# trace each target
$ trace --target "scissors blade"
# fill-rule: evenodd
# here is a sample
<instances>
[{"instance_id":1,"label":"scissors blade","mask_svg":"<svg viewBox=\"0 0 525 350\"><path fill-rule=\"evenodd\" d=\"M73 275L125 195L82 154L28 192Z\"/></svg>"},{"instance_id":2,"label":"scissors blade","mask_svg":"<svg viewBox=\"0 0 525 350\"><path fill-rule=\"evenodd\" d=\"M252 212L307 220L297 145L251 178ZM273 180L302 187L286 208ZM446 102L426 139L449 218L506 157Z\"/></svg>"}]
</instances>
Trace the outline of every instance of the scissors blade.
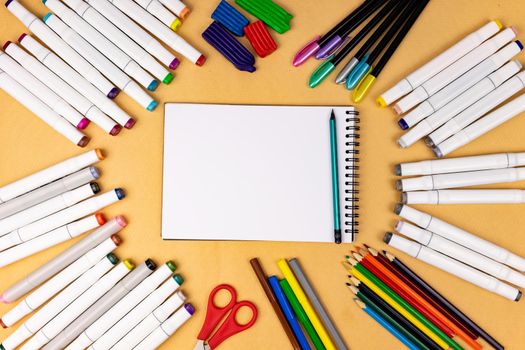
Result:
<instances>
[{"instance_id":1,"label":"scissors blade","mask_svg":"<svg viewBox=\"0 0 525 350\"><path fill-rule=\"evenodd\" d=\"M206 342L202 340L198 340L193 350L208 350L210 349L208 344L204 343Z\"/></svg>"}]
</instances>

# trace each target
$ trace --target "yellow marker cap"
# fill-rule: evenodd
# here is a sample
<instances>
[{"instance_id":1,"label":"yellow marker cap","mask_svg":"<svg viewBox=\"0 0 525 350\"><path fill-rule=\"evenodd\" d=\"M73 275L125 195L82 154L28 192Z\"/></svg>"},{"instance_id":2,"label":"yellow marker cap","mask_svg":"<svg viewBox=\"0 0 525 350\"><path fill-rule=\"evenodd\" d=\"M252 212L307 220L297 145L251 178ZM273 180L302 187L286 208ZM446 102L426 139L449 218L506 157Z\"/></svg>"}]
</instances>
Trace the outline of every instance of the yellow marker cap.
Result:
<instances>
[{"instance_id":1,"label":"yellow marker cap","mask_svg":"<svg viewBox=\"0 0 525 350\"><path fill-rule=\"evenodd\" d=\"M372 75L368 74L361 81L357 87L354 91L352 97L354 103L358 103L359 102L363 99L366 94L368 90L373 84L374 83L376 78Z\"/></svg>"},{"instance_id":2,"label":"yellow marker cap","mask_svg":"<svg viewBox=\"0 0 525 350\"><path fill-rule=\"evenodd\" d=\"M379 96L376 100L376 101L379 105L379 106L383 108L387 106L387 104L383 97L381 96Z\"/></svg>"},{"instance_id":3,"label":"yellow marker cap","mask_svg":"<svg viewBox=\"0 0 525 350\"><path fill-rule=\"evenodd\" d=\"M500 20L498 19L494 19L493 21L498 25L499 29L502 29L503 27L503 26Z\"/></svg>"},{"instance_id":4,"label":"yellow marker cap","mask_svg":"<svg viewBox=\"0 0 525 350\"><path fill-rule=\"evenodd\" d=\"M177 18L171 23L170 27L173 31L177 31L180 27L182 24L181 20Z\"/></svg>"},{"instance_id":5,"label":"yellow marker cap","mask_svg":"<svg viewBox=\"0 0 525 350\"><path fill-rule=\"evenodd\" d=\"M131 261L130 259L127 259L123 261L123 263L129 270L133 270L135 266Z\"/></svg>"}]
</instances>

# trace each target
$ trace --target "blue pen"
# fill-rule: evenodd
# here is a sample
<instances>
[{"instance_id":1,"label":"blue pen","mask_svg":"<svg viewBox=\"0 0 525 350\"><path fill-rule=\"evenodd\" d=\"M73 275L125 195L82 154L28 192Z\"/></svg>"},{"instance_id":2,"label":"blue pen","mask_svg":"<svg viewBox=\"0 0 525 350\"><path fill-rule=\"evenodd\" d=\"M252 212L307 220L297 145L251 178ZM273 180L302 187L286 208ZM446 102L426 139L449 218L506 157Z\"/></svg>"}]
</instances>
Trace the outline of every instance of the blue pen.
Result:
<instances>
[{"instance_id":1,"label":"blue pen","mask_svg":"<svg viewBox=\"0 0 525 350\"><path fill-rule=\"evenodd\" d=\"M268 277L268 281L288 322L291 327L294 334L302 350L311 350L308 342L304 334L301 329L298 321L295 316L294 312L291 307L280 285L277 277L275 275Z\"/></svg>"}]
</instances>

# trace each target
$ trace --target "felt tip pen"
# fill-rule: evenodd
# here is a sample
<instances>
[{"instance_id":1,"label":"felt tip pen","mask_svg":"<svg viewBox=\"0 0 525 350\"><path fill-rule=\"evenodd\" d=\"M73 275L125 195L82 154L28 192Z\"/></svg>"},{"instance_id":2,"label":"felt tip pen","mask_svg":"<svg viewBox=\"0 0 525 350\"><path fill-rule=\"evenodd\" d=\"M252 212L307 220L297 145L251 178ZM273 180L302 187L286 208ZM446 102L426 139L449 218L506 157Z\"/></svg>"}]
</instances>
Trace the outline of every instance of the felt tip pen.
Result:
<instances>
[{"instance_id":1,"label":"felt tip pen","mask_svg":"<svg viewBox=\"0 0 525 350\"><path fill-rule=\"evenodd\" d=\"M502 282L497 279L467 265L417 243L406 239L398 235L391 233L387 233L384 238L385 243L417 259L425 262L440 269L478 286L489 291L497 294L509 300L515 301L519 301L522 295L521 291L507 284Z\"/></svg>"},{"instance_id":2,"label":"felt tip pen","mask_svg":"<svg viewBox=\"0 0 525 350\"><path fill-rule=\"evenodd\" d=\"M63 349L81 333L108 310L155 270L156 266L155 262L148 258L146 261L136 267L95 303L90 307L47 344L43 348L42 350Z\"/></svg>"},{"instance_id":3,"label":"felt tip pen","mask_svg":"<svg viewBox=\"0 0 525 350\"><path fill-rule=\"evenodd\" d=\"M119 107L115 102L108 98L87 79L70 66L55 54L42 45L32 37L23 33L18 40L21 45L43 64L51 70L77 91L82 93L86 98L92 102L111 118L122 126L129 129L135 124L135 120ZM104 129L108 130L113 124L109 118L95 121ZM110 129L110 133L114 129Z\"/></svg>"},{"instance_id":4,"label":"felt tip pen","mask_svg":"<svg viewBox=\"0 0 525 350\"><path fill-rule=\"evenodd\" d=\"M159 0L159 1L178 17L183 20L187 17L186 16L190 13L190 10L182 1L178 0Z\"/></svg>"},{"instance_id":5,"label":"felt tip pen","mask_svg":"<svg viewBox=\"0 0 525 350\"><path fill-rule=\"evenodd\" d=\"M152 348L156 348L166 341L173 334L195 313L195 309L193 305L189 303L187 303L165 321L151 333L140 343L133 349L140 350L147 350Z\"/></svg>"},{"instance_id":6,"label":"felt tip pen","mask_svg":"<svg viewBox=\"0 0 525 350\"><path fill-rule=\"evenodd\" d=\"M158 81L154 78L112 42L90 25L76 13L61 2L57 0L42 0L43 3L67 25L72 28L83 38L99 51L116 66L128 75L150 91L154 91L158 85Z\"/></svg>"},{"instance_id":7,"label":"felt tip pen","mask_svg":"<svg viewBox=\"0 0 525 350\"><path fill-rule=\"evenodd\" d=\"M1 317L0 325L7 327L11 327L17 322L30 313L34 311L48 301L56 294L66 287L116 248L120 239L117 235L107 238L107 239L89 251L51 278L20 302L8 312Z\"/></svg>"},{"instance_id":8,"label":"felt tip pen","mask_svg":"<svg viewBox=\"0 0 525 350\"><path fill-rule=\"evenodd\" d=\"M340 218L340 211L339 188L338 161L337 148L337 138L336 121L333 109L329 120L330 128L330 145L331 159L332 179L333 207L334 229L334 243L341 243L342 239L341 231Z\"/></svg>"},{"instance_id":9,"label":"felt tip pen","mask_svg":"<svg viewBox=\"0 0 525 350\"><path fill-rule=\"evenodd\" d=\"M464 263L479 270L495 277L499 279L513 284L521 288L525 288L525 276L503 264L495 261L485 256L460 245L438 235L408 223L400 221L396 225L396 231L413 240L427 247Z\"/></svg>"},{"instance_id":10,"label":"felt tip pen","mask_svg":"<svg viewBox=\"0 0 525 350\"><path fill-rule=\"evenodd\" d=\"M115 25L87 3L82 0L65 0L64 3L74 11L99 32L103 34L119 48L150 73L165 84L169 84L174 78L172 74L149 53L128 36Z\"/></svg>"},{"instance_id":11,"label":"felt tip pen","mask_svg":"<svg viewBox=\"0 0 525 350\"><path fill-rule=\"evenodd\" d=\"M521 63L516 60L508 63L482 80L428 117L419 122L418 124L406 133L397 141L401 147L405 148L437 129L448 121L456 116L464 116L472 114L476 110L473 106L480 100L497 88L521 69ZM403 118L399 120L399 125L403 128L408 128L408 124Z\"/></svg>"},{"instance_id":12,"label":"felt tip pen","mask_svg":"<svg viewBox=\"0 0 525 350\"><path fill-rule=\"evenodd\" d=\"M401 202L404 204L500 204L521 203L525 202L525 190L507 189L483 189L481 190L439 190L419 191L403 192L401 195Z\"/></svg>"},{"instance_id":13,"label":"felt tip pen","mask_svg":"<svg viewBox=\"0 0 525 350\"><path fill-rule=\"evenodd\" d=\"M406 112L418 104L434 94L476 65L494 53L515 38L517 31L512 27L510 27L491 38L437 74L397 102L394 106L396 113L401 114Z\"/></svg>"},{"instance_id":14,"label":"felt tip pen","mask_svg":"<svg viewBox=\"0 0 525 350\"><path fill-rule=\"evenodd\" d=\"M525 272L525 259L499 246L437 218L423 212L417 210L406 205L398 204L395 208L395 213L401 217L416 224L422 228L426 229L463 246L468 247L473 250L488 257L514 268L521 272Z\"/></svg>"},{"instance_id":15,"label":"felt tip pen","mask_svg":"<svg viewBox=\"0 0 525 350\"><path fill-rule=\"evenodd\" d=\"M134 264L129 260L124 260L91 285L88 289L66 307L44 326L28 341L24 345L21 349L28 350L39 350L63 330L69 324L107 292L119 281L134 269Z\"/></svg>"},{"instance_id":16,"label":"felt tip pen","mask_svg":"<svg viewBox=\"0 0 525 350\"><path fill-rule=\"evenodd\" d=\"M11 0L6 3L7 9L23 22L25 26L29 29L51 49L69 64L73 68L102 92L111 99L115 98L120 90L115 86L86 60L74 50L57 35L39 19L30 12L16 0Z\"/></svg>"},{"instance_id":17,"label":"felt tip pen","mask_svg":"<svg viewBox=\"0 0 525 350\"><path fill-rule=\"evenodd\" d=\"M407 94L419 86L478 46L483 42L494 35L503 27L500 21L496 19L488 23L476 31L470 34L425 64L410 74L380 96L377 101L380 106L385 107Z\"/></svg>"},{"instance_id":18,"label":"felt tip pen","mask_svg":"<svg viewBox=\"0 0 525 350\"><path fill-rule=\"evenodd\" d=\"M129 312L147 296L152 292L175 271L176 267L173 262L168 261L157 269L154 273L149 276L124 297L113 306L97 320L92 324L73 341L66 349L70 350L77 349L83 349L87 348L105 333L116 323Z\"/></svg>"},{"instance_id":19,"label":"felt tip pen","mask_svg":"<svg viewBox=\"0 0 525 350\"><path fill-rule=\"evenodd\" d=\"M138 4L163 23L174 31L177 31L182 24L182 21L167 9L163 5L160 1L156 0L137 0Z\"/></svg>"}]
</instances>

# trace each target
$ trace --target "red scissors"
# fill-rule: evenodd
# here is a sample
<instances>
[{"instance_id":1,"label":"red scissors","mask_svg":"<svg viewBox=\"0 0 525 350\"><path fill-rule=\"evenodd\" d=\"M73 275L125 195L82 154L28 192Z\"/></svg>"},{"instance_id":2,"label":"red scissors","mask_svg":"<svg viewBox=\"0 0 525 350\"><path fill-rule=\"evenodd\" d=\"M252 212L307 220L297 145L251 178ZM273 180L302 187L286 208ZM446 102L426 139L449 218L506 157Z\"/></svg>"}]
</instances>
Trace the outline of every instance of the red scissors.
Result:
<instances>
[{"instance_id":1,"label":"red scissors","mask_svg":"<svg viewBox=\"0 0 525 350\"><path fill-rule=\"evenodd\" d=\"M235 289L230 285L226 284L222 284L215 287L211 292L208 300L207 311L204 323L197 337L198 341L193 350L207 350L214 349L225 340L230 337L249 328L255 323L258 314L256 306L251 301L237 301L237 294ZM252 317L250 321L245 324L239 324L236 320L236 314L241 307L249 307L252 311ZM222 290L227 290L230 294L231 298L229 302L226 306L222 307L217 306L214 301L216 294ZM219 326L219 324L224 318L224 322ZM217 331L212 335L217 326Z\"/></svg>"}]
</instances>

